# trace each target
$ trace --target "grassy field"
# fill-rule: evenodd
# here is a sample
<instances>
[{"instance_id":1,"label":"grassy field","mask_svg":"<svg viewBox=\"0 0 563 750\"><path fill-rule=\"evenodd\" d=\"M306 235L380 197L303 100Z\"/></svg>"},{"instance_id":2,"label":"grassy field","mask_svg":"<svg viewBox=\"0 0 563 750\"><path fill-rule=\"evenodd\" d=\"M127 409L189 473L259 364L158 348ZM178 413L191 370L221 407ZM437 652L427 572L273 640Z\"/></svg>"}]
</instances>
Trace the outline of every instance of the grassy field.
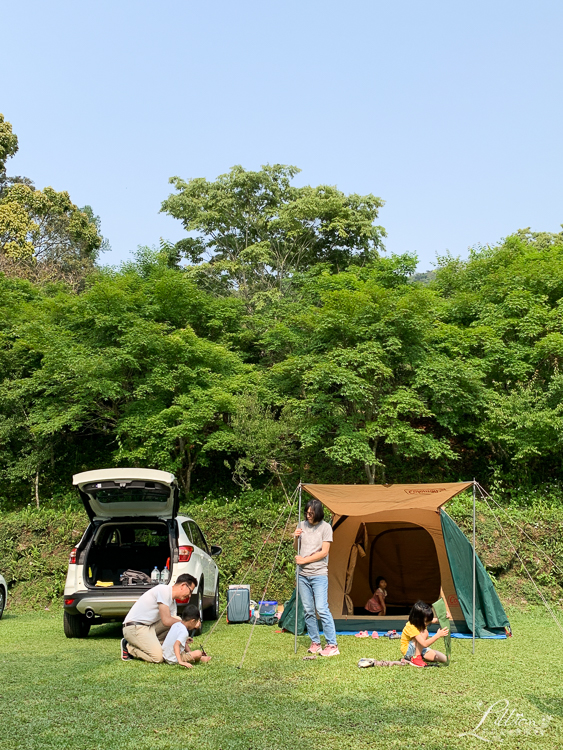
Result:
<instances>
[{"instance_id":1,"label":"grassy field","mask_svg":"<svg viewBox=\"0 0 563 750\"><path fill-rule=\"evenodd\" d=\"M352 636L339 637L341 657L303 661L308 639L300 637L298 655L293 654L293 635L276 633L272 627L257 626L242 669L237 670L251 626L220 624L207 643L213 662L192 669L119 660L120 627L112 625L93 628L87 640L67 640L63 634L61 611L7 615L0 623L0 750L72 749L89 750L166 750L173 748L208 750L281 750L285 748L351 749L396 748L466 748L496 745L506 748L563 748L563 688L561 682L561 634L551 619L540 610L529 613L509 612L515 636L506 641L477 641L477 655L471 654L471 641L453 640L452 666L424 669L405 667L357 669L359 657L398 658L398 641L357 639ZM484 739L459 734L473 731ZM476 730L484 714L494 703L492 710Z\"/></svg>"}]
</instances>

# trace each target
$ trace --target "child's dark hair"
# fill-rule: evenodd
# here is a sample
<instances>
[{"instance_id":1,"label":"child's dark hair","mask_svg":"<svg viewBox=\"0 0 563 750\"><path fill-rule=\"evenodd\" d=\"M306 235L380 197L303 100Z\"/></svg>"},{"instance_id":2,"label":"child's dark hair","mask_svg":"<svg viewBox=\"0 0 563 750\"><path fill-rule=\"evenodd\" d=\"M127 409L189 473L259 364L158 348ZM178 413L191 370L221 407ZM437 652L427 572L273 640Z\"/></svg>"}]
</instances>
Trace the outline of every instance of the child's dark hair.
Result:
<instances>
[{"instance_id":1,"label":"child's dark hair","mask_svg":"<svg viewBox=\"0 0 563 750\"><path fill-rule=\"evenodd\" d=\"M382 580L387 580L385 576L378 576L375 580L375 589L379 588Z\"/></svg>"},{"instance_id":2,"label":"child's dark hair","mask_svg":"<svg viewBox=\"0 0 563 750\"><path fill-rule=\"evenodd\" d=\"M319 500L315 499L310 499L305 508L305 518L307 518L306 514L309 509L313 511L314 516L314 524L316 524L323 520L324 520L324 509L322 504Z\"/></svg>"},{"instance_id":3,"label":"child's dark hair","mask_svg":"<svg viewBox=\"0 0 563 750\"><path fill-rule=\"evenodd\" d=\"M411 624L420 631L425 630L428 624L434 617L433 610L428 604L421 600L418 600L413 606L409 615L409 623Z\"/></svg>"},{"instance_id":4,"label":"child's dark hair","mask_svg":"<svg viewBox=\"0 0 563 750\"><path fill-rule=\"evenodd\" d=\"M181 616L183 622L187 622L191 620L200 620L200 615L199 610L197 606L192 604L187 604L184 609Z\"/></svg>"}]
</instances>

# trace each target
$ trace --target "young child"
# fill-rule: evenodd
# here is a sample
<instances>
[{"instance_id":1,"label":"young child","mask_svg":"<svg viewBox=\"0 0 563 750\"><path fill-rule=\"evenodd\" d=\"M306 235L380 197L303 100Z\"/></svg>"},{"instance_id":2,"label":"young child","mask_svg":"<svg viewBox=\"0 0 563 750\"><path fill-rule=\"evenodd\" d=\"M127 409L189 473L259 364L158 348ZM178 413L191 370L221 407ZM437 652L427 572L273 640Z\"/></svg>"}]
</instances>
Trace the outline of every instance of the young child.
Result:
<instances>
[{"instance_id":1,"label":"young child","mask_svg":"<svg viewBox=\"0 0 563 750\"><path fill-rule=\"evenodd\" d=\"M386 609L385 598L387 595L387 580L381 576L376 577L375 585L376 589L373 595L366 603L364 607L366 611L371 614L386 616Z\"/></svg>"},{"instance_id":2,"label":"young child","mask_svg":"<svg viewBox=\"0 0 563 750\"><path fill-rule=\"evenodd\" d=\"M201 622L197 606L188 604L184 609L181 622L174 623L170 629L163 643L162 649L165 662L169 664L178 664L185 667L191 668L196 661L207 662L211 659L201 650L197 650L191 651L188 644L189 636L189 630L196 629L201 627Z\"/></svg>"},{"instance_id":3,"label":"young child","mask_svg":"<svg viewBox=\"0 0 563 750\"><path fill-rule=\"evenodd\" d=\"M438 621L434 618L432 607L419 599L411 609L408 622L402 632L400 646L403 657L410 665L418 667L427 667L426 661L435 661L446 663L448 658L440 652L429 648L435 641L449 634L448 628L439 628L436 634L429 636L427 628L429 624Z\"/></svg>"}]
</instances>

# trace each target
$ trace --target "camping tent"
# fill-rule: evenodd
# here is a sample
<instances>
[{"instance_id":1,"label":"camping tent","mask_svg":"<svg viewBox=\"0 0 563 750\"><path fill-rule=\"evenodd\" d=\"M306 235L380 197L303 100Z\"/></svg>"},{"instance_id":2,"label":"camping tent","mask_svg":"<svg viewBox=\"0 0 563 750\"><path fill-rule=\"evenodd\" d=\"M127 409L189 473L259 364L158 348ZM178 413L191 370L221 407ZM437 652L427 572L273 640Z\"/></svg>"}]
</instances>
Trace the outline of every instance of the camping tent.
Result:
<instances>
[{"instance_id":1,"label":"camping tent","mask_svg":"<svg viewBox=\"0 0 563 750\"><path fill-rule=\"evenodd\" d=\"M403 628L413 602L419 599L432 603L442 596L453 619L451 632L471 632L473 617L473 551L468 539L441 507L450 499L472 485L471 481L454 483L387 485L325 485L303 484L302 489L322 502L332 513L333 540L329 558L329 605L338 630L385 629ZM476 578L475 635L481 637L497 633L510 625L491 581L478 557L476 563ZM363 606L371 596L378 574L388 581L387 613L385 617L368 617Z\"/></svg>"}]
</instances>

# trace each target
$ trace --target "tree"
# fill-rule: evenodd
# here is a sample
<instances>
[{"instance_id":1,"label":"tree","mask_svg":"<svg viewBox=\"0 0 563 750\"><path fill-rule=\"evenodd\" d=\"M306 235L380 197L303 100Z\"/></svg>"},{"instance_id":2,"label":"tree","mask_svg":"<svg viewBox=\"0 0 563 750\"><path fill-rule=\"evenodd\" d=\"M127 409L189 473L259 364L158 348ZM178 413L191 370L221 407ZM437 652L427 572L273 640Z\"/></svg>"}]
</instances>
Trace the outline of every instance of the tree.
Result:
<instances>
[{"instance_id":1,"label":"tree","mask_svg":"<svg viewBox=\"0 0 563 750\"><path fill-rule=\"evenodd\" d=\"M7 159L14 156L18 150L18 141L17 136L13 133L11 123L7 122L0 112L0 195L6 179L6 170L5 166Z\"/></svg>"},{"instance_id":2,"label":"tree","mask_svg":"<svg viewBox=\"0 0 563 750\"><path fill-rule=\"evenodd\" d=\"M318 466L318 455L325 456L325 467L362 467L368 482L386 481L392 468L394 482L406 459L424 457L431 460L456 458L447 436L435 429L434 416L415 380L416 370L428 357L425 339L431 330L437 308L434 292L406 283L413 267L403 259L380 259L363 268L353 268L336 276L328 273L310 274L304 279L299 301L284 317L283 346L275 346L275 330L266 333L264 347L284 352L279 361L272 364L266 377L286 407L293 415L304 461ZM403 274L391 272L401 267Z\"/></svg>"},{"instance_id":3,"label":"tree","mask_svg":"<svg viewBox=\"0 0 563 750\"><path fill-rule=\"evenodd\" d=\"M433 344L444 360L462 359L472 384L467 390L467 401L473 395L478 413L459 430L467 450L486 457L485 470L497 468L508 481L533 483L559 477L562 467L563 425L561 364L563 360L563 233L534 233L525 228L495 246L474 248L467 262L448 256L439 259L435 288L445 301L441 328L437 330ZM450 410L461 415L454 400L447 398ZM430 404L434 399L428 378L425 377Z\"/></svg>"},{"instance_id":4,"label":"tree","mask_svg":"<svg viewBox=\"0 0 563 750\"><path fill-rule=\"evenodd\" d=\"M47 475L84 469L100 460L111 463L140 465L174 471L184 492L189 494L195 469L232 450L229 416L236 410L236 398L252 381L252 370L222 344L199 337L185 319L205 309L205 294L181 273L155 261L151 270L145 253L143 260L144 277L132 265L121 271L104 270L93 276L83 292L76 296L67 288L40 290L29 283L0 276L0 462L4 475L16 484ZM197 293L195 310L189 298L194 289Z\"/></svg>"},{"instance_id":5,"label":"tree","mask_svg":"<svg viewBox=\"0 0 563 750\"><path fill-rule=\"evenodd\" d=\"M17 152L18 146L17 137L12 134L11 125L0 116L0 270L10 275L45 281L64 279L76 286L93 266L104 240L99 233L99 224L90 207L82 210L72 203L67 192L58 192L50 187L38 191L29 179L20 177L10 178L6 176L5 161Z\"/></svg>"},{"instance_id":6,"label":"tree","mask_svg":"<svg viewBox=\"0 0 563 750\"><path fill-rule=\"evenodd\" d=\"M335 187L325 186L295 188L290 181L300 171L295 166L267 165L257 172L244 170L241 166L236 166L213 182L200 177L186 181L174 176L170 181L177 191L162 203L162 211L180 220L190 236L177 243L178 250L194 264L204 264L203 269L215 284L234 291L247 299L258 292L278 287L290 274L324 262L335 272L354 264L363 264L377 256L385 231L374 223L383 201L372 195L346 195Z\"/></svg>"}]
</instances>

